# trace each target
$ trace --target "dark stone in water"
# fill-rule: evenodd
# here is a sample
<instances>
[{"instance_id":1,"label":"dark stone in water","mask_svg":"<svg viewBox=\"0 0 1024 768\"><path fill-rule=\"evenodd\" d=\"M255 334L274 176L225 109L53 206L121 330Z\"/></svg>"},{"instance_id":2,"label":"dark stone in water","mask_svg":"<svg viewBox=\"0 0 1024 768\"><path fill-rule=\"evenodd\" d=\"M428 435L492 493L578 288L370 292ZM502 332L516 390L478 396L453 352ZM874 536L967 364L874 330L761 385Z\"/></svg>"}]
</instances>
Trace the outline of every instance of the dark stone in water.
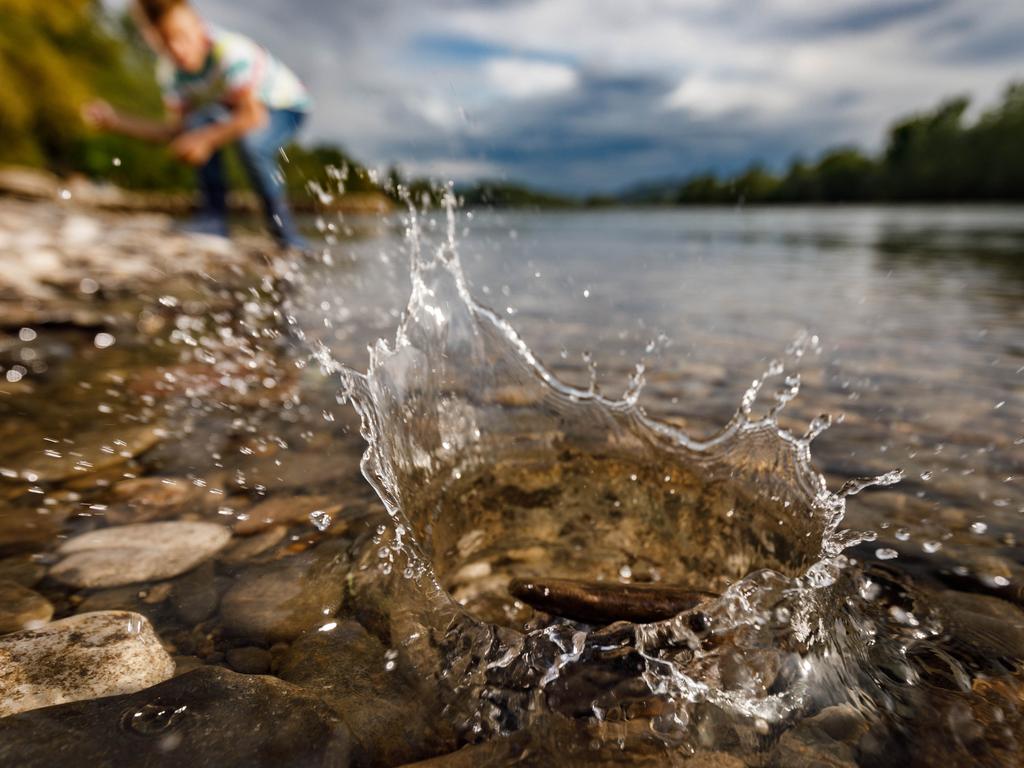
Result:
<instances>
[{"instance_id":1,"label":"dark stone in water","mask_svg":"<svg viewBox=\"0 0 1024 768\"><path fill-rule=\"evenodd\" d=\"M54 706L0 719L0 764L28 768L62 765L117 766L121 768L156 768L164 766L208 766L250 768L287 766L332 768L349 765L349 731L332 710L306 691L273 678L242 675L214 667L204 667L137 693Z\"/></svg>"},{"instance_id":2,"label":"dark stone in water","mask_svg":"<svg viewBox=\"0 0 1024 768\"><path fill-rule=\"evenodd\" d=\"M420 759L453 749L456 744L441 715L442 707L420 677L407 667L397 654L391 653L358 622L341 620L333 629L308 633L295 642L282 661L278 675L285 680L313 691L331 706L348 726L353 736L352 759L355 766L393 766Z\"/></svg>"},{"instance_id":3,"label":"dark stone in water","mask_svg":"<svg viewBox=\"0 0 1024 768\"><path fill-rule=\"evenodd\" d=\"M510 594L534 608L561 617L594 625L605 625L618 621L627 621L635 623L649 623L667 619L694 608L715 594L670 586L579 581L566 579L513 579L509 585Z\"/></svg>"},{"instance_id":4,"label":"dark stone in water","mask_svg":"<svg viewBox=\"0 0 1024 768\"><path fill-rule=\"evenodd\" d=\"M232 648L226 652L226 660L233 669L239 672L249 674L265 674L270 670L272 658L270 652L264 649L255 647Z\"/></svg>"}]
</instances>

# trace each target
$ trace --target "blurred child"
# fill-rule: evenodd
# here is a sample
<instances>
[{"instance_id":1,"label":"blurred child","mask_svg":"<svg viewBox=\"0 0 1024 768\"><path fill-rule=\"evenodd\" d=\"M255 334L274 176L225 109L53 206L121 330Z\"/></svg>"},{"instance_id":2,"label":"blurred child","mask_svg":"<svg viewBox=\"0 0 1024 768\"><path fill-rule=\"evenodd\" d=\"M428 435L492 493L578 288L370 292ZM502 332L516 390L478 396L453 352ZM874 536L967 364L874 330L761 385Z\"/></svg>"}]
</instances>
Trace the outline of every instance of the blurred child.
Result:
<instances>
[{"instance_id":1,"label":"blurred child","mask_svg":"<svg viewBox=\"0 0 1024 768\"><path fill-rule=\"evenodd\" d=\"M280 244L287 247L305 247L288 205L278 162L279 150L292 139L304 121L310 108L309 94L294 73L250 38L208 24L186 0L137 0L136 17L143 35L159 56L158 77L170 119L157 121L120 113L102 100L85 106L84 118L96 127L156 143L166 143L179 159L196 167L203 201L201 212L189 229L210 234L227 236L227 189L221 149L230 144L235 145L251 182L263 204L269 228Z\"/></svg>"}]
</instances>

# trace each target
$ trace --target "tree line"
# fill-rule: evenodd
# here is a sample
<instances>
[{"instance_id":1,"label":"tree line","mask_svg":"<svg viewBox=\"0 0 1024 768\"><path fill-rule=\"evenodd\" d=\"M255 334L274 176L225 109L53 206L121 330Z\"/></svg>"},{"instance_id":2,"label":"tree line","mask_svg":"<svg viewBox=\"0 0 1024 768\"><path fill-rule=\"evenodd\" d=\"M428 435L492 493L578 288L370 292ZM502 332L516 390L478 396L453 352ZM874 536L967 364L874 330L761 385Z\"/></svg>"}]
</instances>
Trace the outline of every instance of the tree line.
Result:
<instances>
[{"instance_id":1,"label":"tree line","mask_svg":"<svg viewBox=\"0 0 1024 768\"><path fill-rule=\"evenodd\" d=\"M1004 201L1024 200L1024 82L1008 86L1001 102L970 123L965 119L970 100L956 97L932 110L897 121L889 131L883 151L873 157L852 146L827 150L816 162L794 161L784 173L773 174L757 163L736 176L722 177L713 173L698 174L685 180L637 188L622 197L632 203L678 204L792 203L887 202Z\"/></svg>"}]
</instances>

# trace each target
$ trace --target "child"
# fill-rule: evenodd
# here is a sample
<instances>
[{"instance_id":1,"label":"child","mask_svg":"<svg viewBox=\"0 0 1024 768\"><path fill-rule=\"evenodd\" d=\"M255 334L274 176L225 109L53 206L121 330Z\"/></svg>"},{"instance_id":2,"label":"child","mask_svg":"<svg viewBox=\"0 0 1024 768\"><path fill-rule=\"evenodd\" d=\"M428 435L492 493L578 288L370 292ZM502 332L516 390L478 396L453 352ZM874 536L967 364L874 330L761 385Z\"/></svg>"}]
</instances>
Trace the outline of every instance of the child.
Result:
<instances>
[{"instance_id":1,"label":"child","mask_svg":"<svg viewBox=\"0 0 1024 768\"><path fill-rule=\"evenodd\" d=\"M203 200L202 210L191 230L227 236L227 192L221 148L235 143L248 176L263 204L270 229L281 246L304 248L288 206L277 157L281 147L290 141L305 120L311 101L299 79L284 65L251 39L207 24L187 0L137 0L138 21L144 36L160 57L158 76L171 120L155 121L119 113L103 100L86 105L84 117L98 128L158 143L168 143L172 152L181 160L196 167Z\"/></svg>"}]
</instances>

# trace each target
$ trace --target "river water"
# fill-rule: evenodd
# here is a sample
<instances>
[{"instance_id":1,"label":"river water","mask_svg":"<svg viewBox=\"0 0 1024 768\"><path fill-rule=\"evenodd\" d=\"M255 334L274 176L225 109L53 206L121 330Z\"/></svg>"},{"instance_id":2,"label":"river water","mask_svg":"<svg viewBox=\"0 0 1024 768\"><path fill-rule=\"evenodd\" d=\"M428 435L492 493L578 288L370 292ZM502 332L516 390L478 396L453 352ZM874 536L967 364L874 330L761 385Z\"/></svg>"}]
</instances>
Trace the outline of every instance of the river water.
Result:
<instances>
[{"instance_id":1,"label":"river water","mask_svg":"<svg viewBox=\"0 0 1024 768\"><path fill-rule=\"evenodd\" d=\"M64 321L13 332L4 347L7 376L0 567L19 574L27 561L40 572L29 581L60 617L120 608L146 615L181 671L210 666L274 674L311 691L337 709L355 736L355 764L398 765L472 745L462 759L504 766L528 754L541 765L571 754L581 763L663 764L704 752L710 765L930 765L939 754L982 765L1015 765L1021 751L1024 641L1024 528L1024 211L1017 207L799 208L547 212L426 211L380 219L325 217L314 222L326 241L320 254L232 272L98 293L107 311L81 330ZM65 538L115 525L196 520L231 528L229 546L192 571L134 578L67 576ZM580 590L598 590L599 614L569 606ZM678 615L645 607L683 591ZM90 733L101 746L107 738L101 718Z\"/></svg>"}]
</instances>

